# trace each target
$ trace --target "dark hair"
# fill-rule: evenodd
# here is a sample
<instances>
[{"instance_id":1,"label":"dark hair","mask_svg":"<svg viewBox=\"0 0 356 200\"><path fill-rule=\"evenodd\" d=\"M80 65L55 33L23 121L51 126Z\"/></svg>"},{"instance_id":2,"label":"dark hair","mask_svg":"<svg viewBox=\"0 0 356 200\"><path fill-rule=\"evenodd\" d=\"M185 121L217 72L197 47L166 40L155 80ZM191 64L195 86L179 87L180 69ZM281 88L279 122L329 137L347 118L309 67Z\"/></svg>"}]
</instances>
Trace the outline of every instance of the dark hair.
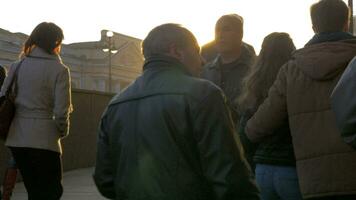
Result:
<instances>
[{"instance_id":1,"label":"dark hair","mask_svg":"<svg viewBox=\"0 0 356 200\"><path fill-rule=\"evenodd\" d=\"M349 18L349 9L345 2L341 0L320 0L320 1L312 5L310 9L311 18L315 33L328 32L333 32L342 31L346 23L348 22Z\"/></svg>"},{"instance_id":2,"label":"dark hair","mask_svg":"<svg viewBox=\"0 0 356 200\"><path fill-rule=\"evenodd\" d=\"M61 44L64 37L63 32L61 28L55 24L50 22L43 22L38 25L35 28L32 32L29 37L26 41L23 48L23 54L28 55L31 51L34 46L36 46L42 49L48 53L50 54L54 54L54 50L57 46Z\"/></svg>"},{"instance_id":3,"label":"dark hair","mask_svg":"<svg viewBox=\"0 0 356 200\"><path fill-rule=\"evenodd\" d=\"M261 50L259 55L254 65L250 69L243 81L242 88L242 92L237 100L241 106L243 112L244 111L256 108L260 105L267 96L269 88L270 88L275 80L278 73L281 67L291 58L292 52L296 49L291 38L290 38L289 34L285 33L274 32L265 37L263 41Z\"/></svg>"},{"instance_id":4,"label":"dark hair","mask_svg":"<svg viewBox=\"0 0 356 200\"><path fill-rule=\"evenodd\" d=\"M234 23L239 30L241 35L243 35L243 29L244 21L243 17L237 14L227 14L222 16L217 20L217 21L215 25L215 29L217 26L217 25L223 21L224 21L228 20L230 23Z\"/></svg>"},{"instance_id":5,"label":"dark hair","mask_svg":"<svg viewBox=\"0 0 356 200\"><path fill-rule=\"evenodd\" d=\"M184 48L189 46L193 44L197 44L197 41L193 34L187 29L178 24L168 23L169 24L164 24L156 27L150 31L146 38L142 41L142 51L145 58L156 55L163 55L169 52L170 45L174 44L175 45L180 48Z\"/></svg>"}]
</instances>

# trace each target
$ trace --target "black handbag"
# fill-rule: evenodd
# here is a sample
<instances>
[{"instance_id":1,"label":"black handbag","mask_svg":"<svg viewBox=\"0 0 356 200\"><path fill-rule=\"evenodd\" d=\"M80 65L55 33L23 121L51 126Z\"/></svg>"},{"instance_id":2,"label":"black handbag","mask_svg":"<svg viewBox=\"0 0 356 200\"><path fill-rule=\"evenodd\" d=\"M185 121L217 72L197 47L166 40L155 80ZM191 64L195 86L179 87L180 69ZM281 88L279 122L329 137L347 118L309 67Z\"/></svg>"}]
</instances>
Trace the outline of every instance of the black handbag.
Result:
<instances>
[{"instance_id":1,"label":"black handbag","mask_svg":"<svg viewBox=\"0 0 356 200\"><path fill-rule=\"evenodd\" d=\"M0 140L6 140L10 126L14 116L15 112L15 100L17 92L17 79L19 68L20 68L23 61L24 60L21 60L14 73L14 75L9 86L8 87L6 93L5 91L5 95L0 97Z\"/></svg>"}]
</instances>

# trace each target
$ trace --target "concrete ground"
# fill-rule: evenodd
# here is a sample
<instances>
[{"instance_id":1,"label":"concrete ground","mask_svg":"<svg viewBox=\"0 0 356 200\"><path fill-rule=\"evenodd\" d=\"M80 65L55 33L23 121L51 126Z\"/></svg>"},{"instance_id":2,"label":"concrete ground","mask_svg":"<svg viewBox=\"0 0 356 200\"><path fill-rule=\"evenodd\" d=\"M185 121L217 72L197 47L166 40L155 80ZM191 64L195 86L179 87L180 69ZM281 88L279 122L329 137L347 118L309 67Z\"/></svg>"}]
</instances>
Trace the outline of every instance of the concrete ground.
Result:
<instances>
[{"instance_id":1,"label":"concrete ground","mask_svg":"<svg viewBox=\"0 0 356 200\"><path fill-rule=\"evenodd\" d=\"M93 168L86 168L84 169L80 169L71 171L64 173L63 178L63 182L64 192L61 200L104 200L107 198L102 197L97 190L94 184L92 177ZM23 183L21 182L16 185L11 200L27 200L27 194Z\"/></svg>"}]
</instances>

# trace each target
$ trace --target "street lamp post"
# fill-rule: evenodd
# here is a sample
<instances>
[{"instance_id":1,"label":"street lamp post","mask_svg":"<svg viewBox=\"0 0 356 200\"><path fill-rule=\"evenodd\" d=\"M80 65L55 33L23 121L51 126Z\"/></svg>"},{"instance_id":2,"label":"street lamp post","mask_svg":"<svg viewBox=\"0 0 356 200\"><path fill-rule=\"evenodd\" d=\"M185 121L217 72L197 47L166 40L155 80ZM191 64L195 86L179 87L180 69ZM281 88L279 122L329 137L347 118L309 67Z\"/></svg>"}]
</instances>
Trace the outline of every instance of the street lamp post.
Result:
<instances>
[{"instance_id":1,"label":"street lamp post","mask_svg":"<svg viewBox=\"0 0 356 200\"><path fill-rule=\"evenodd\" d=\"M118 51L114 46L112 40L114 33L111 31L107 31L106 34L107 45L103 50L104 52L108 52L108 59L109 77L109 81L108 79L109 85L109 92L112 92L112 62L111 57L112 59L112 54L118 53L116 52Z\"/></svg>"}]
</instances>

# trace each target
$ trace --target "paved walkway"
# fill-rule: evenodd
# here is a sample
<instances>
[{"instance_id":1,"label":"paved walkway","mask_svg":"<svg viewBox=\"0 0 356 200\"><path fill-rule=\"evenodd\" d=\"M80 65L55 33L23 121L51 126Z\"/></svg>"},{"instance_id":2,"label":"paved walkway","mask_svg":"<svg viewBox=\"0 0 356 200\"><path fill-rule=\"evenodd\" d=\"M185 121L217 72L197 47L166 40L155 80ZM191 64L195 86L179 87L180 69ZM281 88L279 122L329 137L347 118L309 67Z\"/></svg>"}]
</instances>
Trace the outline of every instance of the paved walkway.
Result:
<instances>
[{"instance_id":1,"label":"paved walkway","mask_svg":"<svg viewBox=\"0 0 356 200\"><path fill-rule=\"evenodd\" d=\"M63 178L64 193L61 200L104 200L107 198L102 197L97 190L94 184L92 177L93 168L86 168L84 169L75 170L64 173ZM27 200L27 195L26 191L22 182L16 184L16 186L11 200Z\"/></svg>"}]
</instances>

